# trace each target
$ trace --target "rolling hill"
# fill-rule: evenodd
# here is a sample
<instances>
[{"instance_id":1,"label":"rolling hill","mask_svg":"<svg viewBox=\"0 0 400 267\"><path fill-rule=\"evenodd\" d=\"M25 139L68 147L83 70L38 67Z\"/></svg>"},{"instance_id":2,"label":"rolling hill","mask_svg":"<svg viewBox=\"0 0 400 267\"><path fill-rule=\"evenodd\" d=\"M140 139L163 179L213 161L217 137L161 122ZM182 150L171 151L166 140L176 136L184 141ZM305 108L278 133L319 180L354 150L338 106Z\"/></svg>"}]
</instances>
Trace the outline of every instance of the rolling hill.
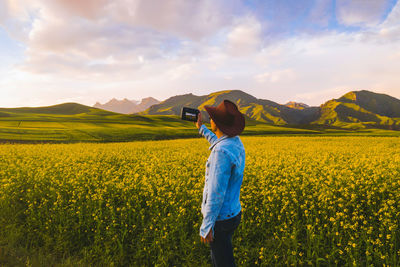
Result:
<instances>
[{"instance_id":1,"label":"rolling hill","mask_svg":"<svg viewBox=\"0 0 400 267\"><path fill-rule=\"evenodd\" d=\"M396 130L400 130L400 100L390 96L364 90L362 91L353 91L346 94L339 98L328 101L320 107L321 109L321 114L318 120L314 121L313 124L328 125L343 128L351 128L355 129L368 128L378 128Z\"/></svg>"},{"instance_id":2,"label":"rolling hill","mask_svg":"<svg viewBox=\"0 0 400 267\"><path fill-rule=\"evenodd\" d=\"M224 99L228 99L237 104L241 112L246 115L248 120L254 120L276 125L294 125L307 124L318 118L319 108L315 107L305 107L302 109L296 109L267 100L258 99L251 95L239 90L229 90L225 91L221 91L202 96L198 96L191 94L180 95L172 97L156 105L151 106L150 108L138 114L147 115L179 115L183 106L187 106L200 109L204 114L206 119L208 117L204 108L205 105L217 105Z\"/></svg>"},{"instance_id":3,"label":"rolling hill","mask_svg":"<svg viewBox=\"0 0 400 267\"><path fill-rule=\"evenodd\" d=\"M198 132L193 122L184 121L175 115L140 115L132 114L128 115L116 113L82 105L77 103L65 103L63 104L45 107L31 108L0 108L0 142L100 142L168 139L195 137L199 137ZM244 134L256 135L263 134L297 134L320 133L317 131L306 129L300 129L270 125L252 120L247 123Z\"/></svg>"},{"instance_id":4,"label":"rolling hill","mask_svg":"<svg viewBox=\"0 0 400 267\"><path fill-rule=\"evenodd\" d=\"M84 113L90 113L94 112L106 114L109 114L109 112L104 112L98 109L93 109L87 106L75 103L65 103L51 106L41 107L32 107L10 108L0 108L0 112L4 114L12 115L21 114L44 114L65 115L74 115Z\"/></svg>"},{"instance_id":5,"label":"rolling hill","mask_svg":"<svg viewBox=\"0 0 400 267\"><path fill-rule=\"evenodd\" d=\"M179 116L182 107L186 106L198 108L205 114L204 118L209 118L204 109L205 105L217 105L224 99L228 99L237 103L241 111L245 114L246 122L246 128L242 135L261 135L272 134L276 135L299 134L350 135L400 136L400 100L387 95L364 91L356 91L350 92L337 99L330 100L318 107L312 107L299 103L290 103L283 105L268 100L258 99L239 90L217 92L203 96L198 96L190 94L175 96L155 105L140 113L127 115L108 111L75 103L67 103L44 107L0 108L0 142L99 142L166 139L193 137L199 137L198 132L193 122L182 121Z\"/></svg>"},{"instance_id":6,"label":"rolling hill","mask_svg":"<svg viewBox=\"0 0 400 267\"><path fill-rule=\"evenodd\" d=\"M400 130L400 100L387 95L374 93L369 91L352 91L337 99L330 100L318 107L310 107L302 103L290 102L284 105L279 104L268 100L258 99L240 90L229 90L216 92L208 95L198 96L191 94L181 95L172 97L140 113L144 115L148 114L153 115L158 114L179 115L182 107L187 106L197 108L207 115L204 109L204 105L217 105L224 99L228 99L236 103L243 114L245 114L248 121L253 120L278 125L300 126L313 125L335 127L347 129L353 129L376 128Z\"/></svg>"}]
</instances>

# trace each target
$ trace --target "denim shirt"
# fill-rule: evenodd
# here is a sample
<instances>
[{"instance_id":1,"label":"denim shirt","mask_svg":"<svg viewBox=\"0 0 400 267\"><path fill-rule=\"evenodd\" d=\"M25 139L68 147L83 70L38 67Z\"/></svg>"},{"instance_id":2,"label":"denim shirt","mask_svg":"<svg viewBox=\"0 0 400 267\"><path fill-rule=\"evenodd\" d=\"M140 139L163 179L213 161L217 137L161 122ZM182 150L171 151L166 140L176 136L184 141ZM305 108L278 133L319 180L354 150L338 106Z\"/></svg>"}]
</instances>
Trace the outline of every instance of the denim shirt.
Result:
<instances>
[{"instance_id":1,"label":"denim shirt","mask_svg":"<svg viewBox=\"0 0 400 267\"><path fill-rule=\"evenodd\" d=\"M245 150L239 136L229 137L225 134L219 138L203 124L199 129L199 133L205 137L211 144L209 148L211 152L206 164L205 181L201 211L203 215L203 220L200 229L200 235L205 238L211 229L214 238L214 225L216 221L229 219L237 215L241 211L240 194L240 190L243 179L243 175L245 164Z\"/></svg>"}]
</instances>

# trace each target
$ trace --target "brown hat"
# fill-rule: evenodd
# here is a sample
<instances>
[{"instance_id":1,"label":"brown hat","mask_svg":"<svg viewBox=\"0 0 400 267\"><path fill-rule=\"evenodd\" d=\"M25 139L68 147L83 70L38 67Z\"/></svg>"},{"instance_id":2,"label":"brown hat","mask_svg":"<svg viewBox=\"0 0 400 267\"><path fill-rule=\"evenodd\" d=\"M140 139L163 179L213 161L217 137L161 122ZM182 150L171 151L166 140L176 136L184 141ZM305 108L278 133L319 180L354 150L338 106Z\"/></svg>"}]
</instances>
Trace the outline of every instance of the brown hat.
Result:
<instances>
[{"instance_id":1,"label":"brown hat","mask_svg":"<svg viewBox=\"0 0 400 267\"><path fill-rule=\"evenodd\" d=\"M238 109L236 105L232 102L228 100L223 100L217 107L205 106L204 107L212 119L220 130L225 134L231 137L240 134L244 130L245 124L245 119L242 113Z\"/></svg>"}]
</instances>

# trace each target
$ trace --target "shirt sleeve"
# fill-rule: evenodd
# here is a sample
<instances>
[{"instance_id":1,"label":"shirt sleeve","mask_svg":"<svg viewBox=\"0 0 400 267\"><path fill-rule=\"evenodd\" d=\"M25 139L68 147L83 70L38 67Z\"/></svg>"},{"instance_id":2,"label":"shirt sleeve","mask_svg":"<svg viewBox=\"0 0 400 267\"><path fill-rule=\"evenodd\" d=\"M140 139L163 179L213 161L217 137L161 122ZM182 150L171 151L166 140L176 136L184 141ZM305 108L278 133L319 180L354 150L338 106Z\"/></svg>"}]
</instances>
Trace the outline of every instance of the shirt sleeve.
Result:
<instances>
[{"instance_id":1,"label":"shirt sleeve","mask_svg":"<svg viewBox=\"0 0 400 267\"><path fill-rule=\"evenodd\" d=\"M210 131L203 123L199 129L199 133L205 137L210 144L212 144L218 139L216 135L211 131Z\"/></svg>"},{"instance_id":2,"label":"shirt sleeve","mask_svg":"<svg viewBox=\"0 0 400 267\"><path fill-rule=\"evenodd\" d=\"M212 234L214 238L214 225L223 203L227 187L231 174L231 161L229 155L225 151L221 150L213 150L212 153L213 155L211 159L209 168L208 185L207 200L204 208L203 219L202 224L200 230L200 235L205 238L209 232L211 228L213 229Z\"/></svg>"}]
</instances>

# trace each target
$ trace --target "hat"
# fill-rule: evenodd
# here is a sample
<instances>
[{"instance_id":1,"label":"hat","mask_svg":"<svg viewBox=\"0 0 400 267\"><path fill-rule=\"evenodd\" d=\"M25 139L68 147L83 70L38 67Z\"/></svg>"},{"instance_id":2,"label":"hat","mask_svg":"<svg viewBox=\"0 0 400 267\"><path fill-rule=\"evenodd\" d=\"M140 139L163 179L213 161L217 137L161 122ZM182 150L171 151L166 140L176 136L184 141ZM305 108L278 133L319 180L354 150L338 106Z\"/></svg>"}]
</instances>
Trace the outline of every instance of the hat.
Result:
<instances>
[{"instance_id":1,"label":"hat","mask_svg":"<svg viewBox=\"0 0 400 267\"><path fill-rule=\"evenodd\" d=\"M225 134L231 137L240 134L244 130L245 124L245 119L242 113L238 109L236 105L232 102L228 100L223 100L217 107L205 106L204 107L218 128Z\"/></svg>"}]
</instances>

